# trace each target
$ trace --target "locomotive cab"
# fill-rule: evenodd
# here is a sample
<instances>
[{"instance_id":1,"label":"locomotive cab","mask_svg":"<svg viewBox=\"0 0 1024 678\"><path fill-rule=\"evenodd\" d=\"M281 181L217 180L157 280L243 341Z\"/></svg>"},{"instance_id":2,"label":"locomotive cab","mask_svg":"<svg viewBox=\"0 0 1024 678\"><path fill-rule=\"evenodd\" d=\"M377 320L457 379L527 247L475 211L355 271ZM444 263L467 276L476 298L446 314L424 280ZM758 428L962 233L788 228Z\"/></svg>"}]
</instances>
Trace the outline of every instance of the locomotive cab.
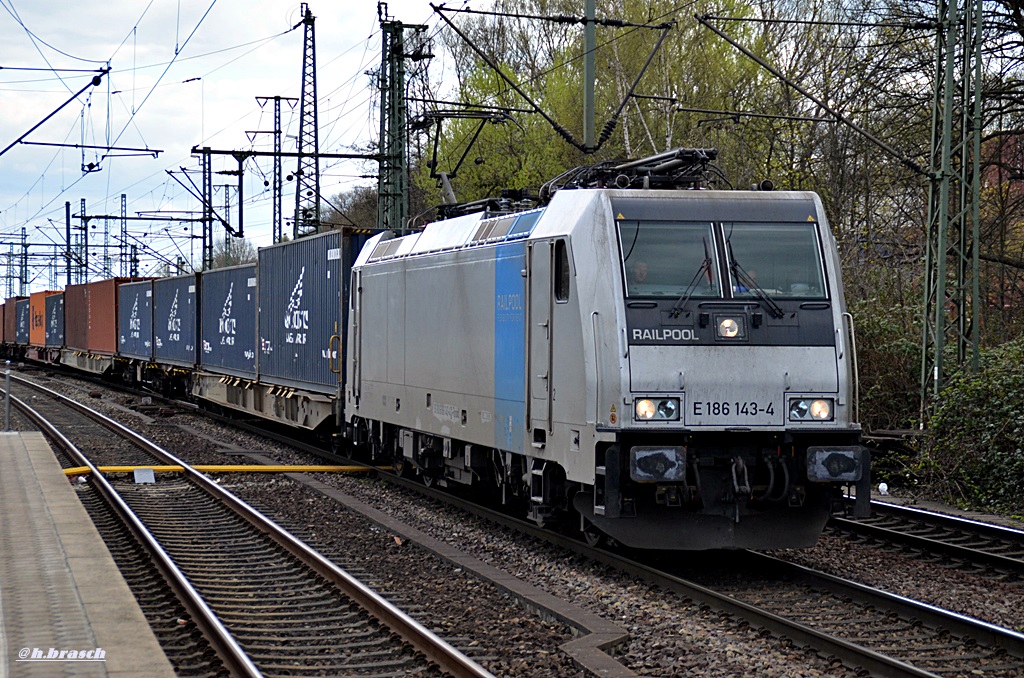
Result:
<instances>
[{"instance_id":1,"label":"locomotive cab","mask_svg":"<svg viewBox=\"0 0 1024 678\"><path fill-rule=\"evenodd\" d=\"M650 543L675 540L679 548L769 548L809 546L815 542L843 483L857 483L863 511L869 486L868 454L860 445L854 398L855 372L834 247L816 196L809 194L708 192L679 196L610 196L617 239L625 337L622 420L604 429L615 431L615 442L598 452L592 507L577 496L576 506L599 530L637 542L649 540L624 530L650 531ZM695 529L670 530L679 513L690 513Z\"/></svg>"}]
</instances>

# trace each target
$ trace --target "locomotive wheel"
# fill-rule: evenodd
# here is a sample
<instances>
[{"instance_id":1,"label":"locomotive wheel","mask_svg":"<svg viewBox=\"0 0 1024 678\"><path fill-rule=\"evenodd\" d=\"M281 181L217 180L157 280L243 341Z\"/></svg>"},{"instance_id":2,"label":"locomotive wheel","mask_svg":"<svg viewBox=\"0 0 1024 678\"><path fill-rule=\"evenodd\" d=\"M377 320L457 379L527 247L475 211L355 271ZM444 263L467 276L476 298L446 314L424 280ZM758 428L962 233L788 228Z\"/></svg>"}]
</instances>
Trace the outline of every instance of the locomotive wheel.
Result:
<instances>
[{"instance_id":1,"label":"locomotive wheel","mask_svg":"<svg viewBox=\"0 0 1024 678\"><path fill-rule=\"evenodd\" d=\"M370 434L367 442L369 451L370 460L375 464L379 463L384 458L383 453L383 445L378 434Z\"/></svg>"},{"instance_id":2,"label":"locomotive wheel","mask_svg":"<svg viewBox=\"0 0 1024 678\"><path fill-rule=\"evenodd\" d=\"M360 449L364 450L369 449L369 442L371 434L368 422L365 419L359 418L354 421L354 440L356 449Z\"/></svg>"},{"instance_id":3,"label":"locomotive wheel","mask_svg":"<svg viewBox=\"0 0 1024 678\"><path fill-rule=\"evenodd\" d=\"M584 519L584 525L582 532L584 539L588 546L593 547L597 547L601 545L605 538L605 534L588 520Z\"/></svg>"}]
</instances>

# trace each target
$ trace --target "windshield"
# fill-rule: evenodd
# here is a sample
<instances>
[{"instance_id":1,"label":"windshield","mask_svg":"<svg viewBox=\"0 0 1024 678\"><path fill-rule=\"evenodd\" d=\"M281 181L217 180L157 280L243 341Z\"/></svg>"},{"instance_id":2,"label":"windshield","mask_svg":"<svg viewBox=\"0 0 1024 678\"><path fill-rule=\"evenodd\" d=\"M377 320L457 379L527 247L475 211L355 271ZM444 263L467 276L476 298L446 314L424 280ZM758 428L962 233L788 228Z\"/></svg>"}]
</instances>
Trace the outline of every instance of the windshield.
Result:
<instances>
[{"instance_id":1,"label":"windshield","mask_svg":"<svg viewBox=\"0 0 1024 678\"><path fill-rule=\"evenodd\" d=\"M710 222L628 221L619 221L621 250L623 255L627 297L663 297L678 298L689 290L692 298L721 296ZM703 266L706 259L710 259L709 266Z\"/></svg>"},{"instance_id":2,"label":"windshield","mask_svg":"<svg viewBox=\"0 0 1024 678\"><path fill-rule=\"evenodd\" d=\"M734 296L740 298L755 297L760 290L769 296L808 299L823 299L828 297L823 278L823 268L815 224L811 223L737 223L723 223L724 234L728 243L727 251L732 258L729 274ZM732 266L738 263L739 271Z\"/></svg>"}]
</instances>

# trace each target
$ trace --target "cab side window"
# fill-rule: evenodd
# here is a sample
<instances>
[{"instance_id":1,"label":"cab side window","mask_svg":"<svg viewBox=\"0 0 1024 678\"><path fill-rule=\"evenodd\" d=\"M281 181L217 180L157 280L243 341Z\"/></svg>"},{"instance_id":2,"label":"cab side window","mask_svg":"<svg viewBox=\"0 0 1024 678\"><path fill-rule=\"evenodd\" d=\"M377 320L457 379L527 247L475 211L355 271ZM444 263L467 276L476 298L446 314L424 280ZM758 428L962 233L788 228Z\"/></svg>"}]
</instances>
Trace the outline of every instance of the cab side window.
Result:
<instances>
[{"instance_id":1,"label":"cab side window","mask_svg":"<svg viewBox=\"0 0 1024 678\"><path fill-rule=\"evenodd\" d=\"M555 242L554 255L554 293L556 302L563 303L569 301L570 289L570 281L571 273L569 263L567 247L565 240L559 240Z\"/></svg>"}]
</instances>

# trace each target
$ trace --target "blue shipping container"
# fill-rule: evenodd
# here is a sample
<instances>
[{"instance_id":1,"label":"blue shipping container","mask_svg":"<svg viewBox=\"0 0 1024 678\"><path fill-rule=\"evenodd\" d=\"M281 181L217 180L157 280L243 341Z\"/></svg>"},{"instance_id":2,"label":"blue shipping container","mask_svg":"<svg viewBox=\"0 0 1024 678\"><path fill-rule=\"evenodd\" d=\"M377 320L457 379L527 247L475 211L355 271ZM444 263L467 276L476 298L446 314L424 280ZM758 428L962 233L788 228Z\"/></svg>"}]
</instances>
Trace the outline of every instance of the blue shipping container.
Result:
<instances>
[{"instance_id":1,"label":"blue shipping container","mask_svg":"<svg viewBox=\"0 0 1024 678\"><path fill-rule=\"evenodd\" d=\"M153 354L157 362L188 366L196 365L197 327L197 308L198 304L197 285L198 275L189 275L153 280Z\"/></svg>"},{"instance_id":2,"label":"blue shipping container","mask_svg":"<svg viewBox=\"0 0 1024 678\"><path fill-rule=\"evenodd\" d=\"M64 346L64 338L65 333L64 326L64 293L47 296L45 301L46 309L46 323L45 346L48 348L59 348Z\"/></svg>"},{"instance_id":3,"label":"blue shipping container","mask_svg":"<svg viewBox=\"0 0 1024 678\"><path fill-rule=\"evenodd\" d=\"M152 281L120 284L117 288L118 300L118 354L124 357L145 360L152 360L153 335L152 295Z\"/></svg>"},{"instance_id":4,"label":"blue shipping container","mask_svg":"<svg viewBox=\"0 0 1024 678\"><path fill-rule=\"evenodd\" d=\"M259 351L258 368L261 381L329 393L336 391L341 377L333 369L338 369L341 328L341 238L337 231L259 249Z\"/></svg>"},{"instance_id":5,"label":"blue shipping container","mask_svg":"<svg viewBox=\"0 0 1024 678\"><path fill-rule=\"evenodd\" d=\"M16 301L16 327L15 342L20 345L28 345L30 340L30 300L27 298Z\"/></svg>"},{"instance_id":6,"label":"blue shipping container","mask_svg":"<svg viewBox=\"0 0 1024 678\"><path fill-rule=\"evenodd\" d=\"M201 338L199 361L203 370L211 372L251 378L256 377L256 350L257 268L255 264L212 270L201 274L200 292L201 324L200 334Z\"/></svg>"}]
</instances>

